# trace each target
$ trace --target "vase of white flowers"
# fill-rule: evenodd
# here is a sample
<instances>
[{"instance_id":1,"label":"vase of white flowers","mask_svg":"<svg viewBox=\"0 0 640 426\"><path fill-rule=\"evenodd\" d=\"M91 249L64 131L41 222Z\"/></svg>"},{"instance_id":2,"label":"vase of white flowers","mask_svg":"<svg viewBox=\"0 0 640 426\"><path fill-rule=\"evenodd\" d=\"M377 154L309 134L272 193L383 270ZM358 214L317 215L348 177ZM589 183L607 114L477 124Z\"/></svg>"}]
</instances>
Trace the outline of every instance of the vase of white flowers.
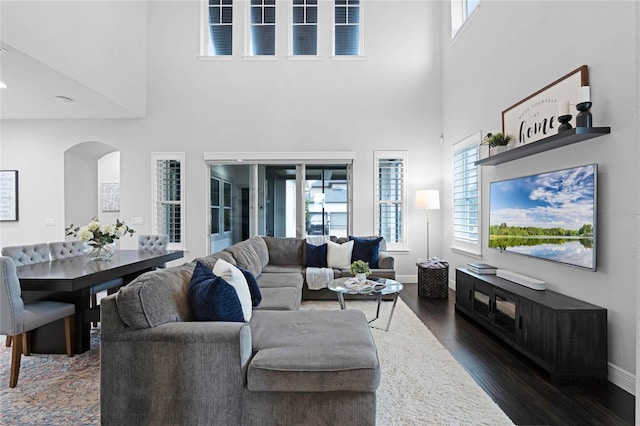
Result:
<instances>
[{"instance_id":1,"label":"vase of white flowers","mask_svg":"<svg viewBox=\"0 0 640 426\"><path fill-rule=\"evenodd\" d=\"M94 219L87 225L80 227L76 227L72 224L66 228L66 235L77 237L85 243L85 255L94 260L107 260L115 254L116 250L116 240L126 235L131 236L135 231L127 226L125 223L117 219L115 224L104 224Z\"/></svg>"}]
</instances>

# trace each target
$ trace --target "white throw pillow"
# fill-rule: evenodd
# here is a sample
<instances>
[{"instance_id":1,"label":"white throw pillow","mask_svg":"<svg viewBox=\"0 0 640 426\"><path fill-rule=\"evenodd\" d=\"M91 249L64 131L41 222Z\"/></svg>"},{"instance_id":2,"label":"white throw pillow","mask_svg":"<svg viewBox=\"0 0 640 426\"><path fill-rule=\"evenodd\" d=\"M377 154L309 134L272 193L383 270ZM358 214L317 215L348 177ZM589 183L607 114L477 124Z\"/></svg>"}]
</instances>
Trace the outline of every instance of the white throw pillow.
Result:
<instances>
[{"instance_id":1,"label":"white throw pillow","mask_svg":"<svg viewBox=\"0 0 640 426\"><path fill-rule=\"evenodd\" d=\"M352 262L351 263L352 252L354 244L353 240L340 244L329 241L327 242L328 246L327 251L327 264L329 268L344 269L349 269Z\"/></svg>"},{"instance_id":2,"label":"white throw pillow","mask_svg":"<svg viewBox=\"0 0 640 426\"><path fill-rule=\"evenodd\" d=\"M214 265L212 272L223 279L235 289L241 304L245 321L250 321L252 314L252 304L250 291L246 280L242 272L238 268L222 259L218 259Z\"/></svg>"}]
</instances>

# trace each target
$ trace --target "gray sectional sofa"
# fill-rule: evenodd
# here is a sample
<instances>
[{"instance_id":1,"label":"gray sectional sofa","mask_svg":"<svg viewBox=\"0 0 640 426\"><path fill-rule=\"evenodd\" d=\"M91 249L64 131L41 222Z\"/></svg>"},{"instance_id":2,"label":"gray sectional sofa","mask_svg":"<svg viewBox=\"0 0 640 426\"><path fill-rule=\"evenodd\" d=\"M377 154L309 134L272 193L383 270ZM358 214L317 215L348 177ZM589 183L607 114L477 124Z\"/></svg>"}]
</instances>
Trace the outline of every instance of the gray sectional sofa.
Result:
<instances>
[{"instance_id":1,"label":"gray sectional sofa","mask_svg":"<svg viewBox=\"0 0 640 426\"><path fill-rule=\"evenodd\" d=\"M101 302L101 424L263 425L374 425L376 415L376 391L382 376L375 346L365 315L357 310L312 311L299 310L305 284L304 265L304 239L253 237L218 252L183 265L146 273ZM197 260L212 269L219 258L250 271L257 278L263 301L254 308L250 322L193 322L188 293L191 275ZM392 257L383 256L380 276L394 275ZM347 271L335 271L341 275Z\"/></svg>"}]
</instances>

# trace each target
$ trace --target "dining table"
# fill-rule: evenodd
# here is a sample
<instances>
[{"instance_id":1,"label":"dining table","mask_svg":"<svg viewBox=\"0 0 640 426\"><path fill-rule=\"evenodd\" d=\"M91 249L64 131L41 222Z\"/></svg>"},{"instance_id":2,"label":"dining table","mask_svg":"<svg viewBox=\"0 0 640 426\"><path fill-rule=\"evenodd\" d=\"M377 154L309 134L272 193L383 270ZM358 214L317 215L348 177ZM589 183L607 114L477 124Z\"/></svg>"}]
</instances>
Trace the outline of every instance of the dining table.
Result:
<instances>
[{"instance_id":1,"label":"dining table","mask_svg":"<svg viewBox=\"0 0 640 426\"><path fill-rule=\"evenodd\" d=\"M74 349L77 354L90 350L91 328L91 321L99 321L99 307L90 308L90 293L93 286L112 279L121 278L125 286L141 274L163 266L168 262L182 258L185 253L181 250L165 250L153 251L131 250L118 250L109 260L94 260L84 255L36 263L17 267L17 275L21 286L22 296L25 301L44 300L53 300L75 304L76 310L74 321ZM34 330L30 334L30 350L35 353L65 353L64 322L60 320ZM109 290L115 293L117 288Z\"/></svg>"}]
</instances>

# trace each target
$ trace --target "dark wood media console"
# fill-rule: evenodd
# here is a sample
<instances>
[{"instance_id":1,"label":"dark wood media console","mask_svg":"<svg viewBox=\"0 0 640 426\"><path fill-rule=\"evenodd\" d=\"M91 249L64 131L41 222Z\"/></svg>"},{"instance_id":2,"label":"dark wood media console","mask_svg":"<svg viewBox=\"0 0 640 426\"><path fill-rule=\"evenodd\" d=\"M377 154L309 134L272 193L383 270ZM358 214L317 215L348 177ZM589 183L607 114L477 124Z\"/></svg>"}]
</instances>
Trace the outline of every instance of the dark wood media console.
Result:
<instances>
[{"instance_id":1,"label":"dark wood media console","mask_svg":"<svg viewBox=\"0 0 640 426\"><path fill-rule=\"evenodd\" d=\"M607 364L607 310L603 308L548 290L539 291L528 288L493 275L477 274L459 267L456 271L456 312L465 314L550 373L551 382L559 384L593 384L606 382L608 373Z\"/></svg>"}]
</instances>

